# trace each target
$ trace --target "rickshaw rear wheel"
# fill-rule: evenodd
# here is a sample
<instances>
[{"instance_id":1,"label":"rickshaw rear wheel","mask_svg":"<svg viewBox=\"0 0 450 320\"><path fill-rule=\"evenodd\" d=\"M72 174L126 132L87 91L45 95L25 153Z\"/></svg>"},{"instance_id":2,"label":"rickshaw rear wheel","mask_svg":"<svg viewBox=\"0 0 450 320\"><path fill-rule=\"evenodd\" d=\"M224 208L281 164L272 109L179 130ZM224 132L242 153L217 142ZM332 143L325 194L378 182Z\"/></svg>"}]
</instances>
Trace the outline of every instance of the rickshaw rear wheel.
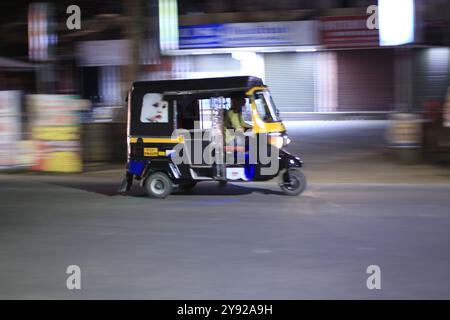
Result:
<instances>
[{"instance_id":1,"label":"rickshaw rear wheel","mask_svg":"<svg viewBox=\"0 0 450 320\"><path fill-rule=\"evenodd\" d=\"M173 188L172 186L172 182L169 177L165 173L161 172L155 172L148 177L145 183L148 194L152 197L157 198L165 198L171 194Z\"/></svg>"},{"instance_id":2,"label":"rickshaw rear wheel","mask_svg":"<svg viewBox=\"0 0 450 320\"><path fill-rule=\"evenodd\" d=\"M284 194L291 196L296 196L302 193L306 188L306 178L302 171L298 169L293 169L289 169L289 174L286 169L280 173L280 186Z\"/></svg>"}]
</instances>

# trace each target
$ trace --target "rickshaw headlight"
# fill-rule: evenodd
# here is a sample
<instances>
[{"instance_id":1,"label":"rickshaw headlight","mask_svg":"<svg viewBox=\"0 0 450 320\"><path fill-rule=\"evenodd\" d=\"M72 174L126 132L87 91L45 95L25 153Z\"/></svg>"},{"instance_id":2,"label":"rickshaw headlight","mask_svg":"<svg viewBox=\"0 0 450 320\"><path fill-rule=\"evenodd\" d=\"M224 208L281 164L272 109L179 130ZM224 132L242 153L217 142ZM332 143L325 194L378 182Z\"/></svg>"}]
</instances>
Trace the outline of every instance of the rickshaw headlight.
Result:
<instances>
[{"instance_id":1,"label":"rickshaw headlight","mask_svg":"<svg viewBox=\"0 0 450 320\"><path fill-rule=\"evenodd\" d=\"M283 137L281 136L270 136L269 139L269 143L274 146L280 149L283 147L285 142Z\"/></svg>"}]
</instances>

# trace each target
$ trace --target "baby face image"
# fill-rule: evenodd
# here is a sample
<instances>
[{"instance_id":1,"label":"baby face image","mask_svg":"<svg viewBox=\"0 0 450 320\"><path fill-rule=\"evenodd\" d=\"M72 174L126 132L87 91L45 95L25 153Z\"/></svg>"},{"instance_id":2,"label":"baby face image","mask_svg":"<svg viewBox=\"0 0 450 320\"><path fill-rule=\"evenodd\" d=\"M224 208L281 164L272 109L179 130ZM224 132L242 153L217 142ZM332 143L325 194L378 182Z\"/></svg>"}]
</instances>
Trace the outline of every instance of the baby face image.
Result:
<instances>
[{"instance_id":1,"label":"baby face image","mask_svg":"<svg viewBox=\"0 0 450 320\"><path fill-rule=\"evenodd\" d=\"M143 104L141 114L141 122L148 123L168 123L168 102L161 99L164 97L160 94L151 94L145 94L143 100Z\"/></svg>"}]
</instances>

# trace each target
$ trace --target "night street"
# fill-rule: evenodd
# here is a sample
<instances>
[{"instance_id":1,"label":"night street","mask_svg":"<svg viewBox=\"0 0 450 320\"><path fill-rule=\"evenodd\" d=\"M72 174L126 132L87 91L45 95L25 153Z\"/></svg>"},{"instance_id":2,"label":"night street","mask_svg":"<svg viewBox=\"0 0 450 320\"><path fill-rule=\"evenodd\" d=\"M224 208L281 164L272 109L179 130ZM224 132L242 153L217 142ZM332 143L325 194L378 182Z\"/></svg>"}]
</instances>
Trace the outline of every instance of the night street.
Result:
<instances>
[{"instance_id":1,"label":"night street","mask_svg":"<svg viewBox=\"0 0 450 320\"><path fill-rule=\"evenodd\" d=\"M44 183L2 178L1 189L0 250L2 257L0 298L107 298L204 299L391 298L450 298L448 271L450 267L449 237L450 219L448 212L450 186L427 186L311 185L303 196L292 198L281 195L277 189L266 190L257 185L250 187L234 186L221 190L208 183L198 187L192 195L174 195L165 200L148 199L143 193L130 197L110 196ZM80 265L82 272L82 290L73 293L65 288L65 269L72 264ZM366 267L373 264L380 265L382 273L382 290L369 291L366 287Z\"/></svg>"},{"instance_id":2,"label":"night street","mask_svg":"<svg viewBox=\"0 0 450 320\"><path fill-rule=\"evenodd\" d=\"M309 314L298 302L322 300L311 309L316 317L329 310L337 318L341 304L331 300L345 300L361 319L381 311L380 300L413 300L411 305L400 305L403 316L407 310L419 318L416 300L450 300L450 0L231 0L70 0L4 1L0 5L0 301L9 300L14 314L29 309L37 317L39 308L17 308L14 300L72 300L57 317L84 312L73 303L102 299L100 310L128 320L135 314L178 320L226 318L281 319ZM143 313L128 302L121 317L118 300L142 300ZM427 302L424 308L426 320L436 308ZM368 308L360 303L371 299Z\"/></svg>"}]
</instances>

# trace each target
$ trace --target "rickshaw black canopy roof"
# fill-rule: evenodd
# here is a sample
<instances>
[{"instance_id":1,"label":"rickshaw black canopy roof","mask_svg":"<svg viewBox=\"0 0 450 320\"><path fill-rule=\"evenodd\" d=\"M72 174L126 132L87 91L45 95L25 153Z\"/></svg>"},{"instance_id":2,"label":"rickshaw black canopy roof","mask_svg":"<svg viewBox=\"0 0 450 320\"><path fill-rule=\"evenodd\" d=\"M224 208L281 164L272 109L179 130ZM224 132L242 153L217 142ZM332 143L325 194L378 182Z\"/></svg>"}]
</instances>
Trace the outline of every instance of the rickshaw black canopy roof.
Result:
<instances>
[{"instance_id":1,"label":"rickshaw black canopy roof","mask_svg":"<svg viewBox=\"0 0 450 320\"><path fill-rule=\"evenodd\" d=\"M162 81L139 81L133 83L133 90L137 89L155 93L195 91L212 91L217 90L222 92L228 90L233 91L237 89L249 89L255 86L262 86L263 82L260 78L249 76L238 76L236 77L206 78L200 79L160 80Z\"/></svg>"}]
</instances>

